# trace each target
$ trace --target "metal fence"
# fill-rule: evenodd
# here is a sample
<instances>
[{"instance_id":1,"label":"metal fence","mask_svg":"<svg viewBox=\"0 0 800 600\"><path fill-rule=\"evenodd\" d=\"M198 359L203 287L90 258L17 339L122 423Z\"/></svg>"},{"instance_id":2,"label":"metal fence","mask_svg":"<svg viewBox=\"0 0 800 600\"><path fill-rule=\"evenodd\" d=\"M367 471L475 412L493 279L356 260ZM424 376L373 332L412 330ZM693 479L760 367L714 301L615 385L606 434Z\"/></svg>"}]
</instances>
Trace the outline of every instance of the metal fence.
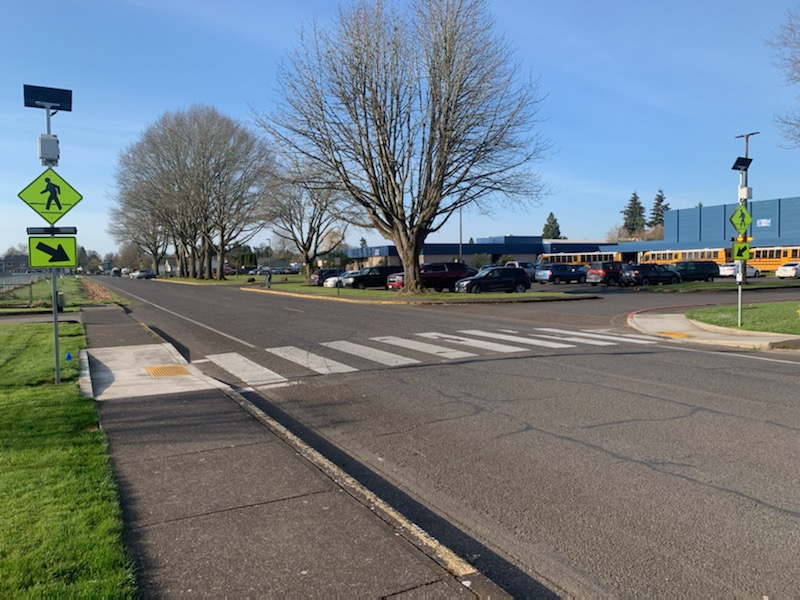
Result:
<instances>
[{"instance_id":1,"label":"metal fence","mask_svg":"<svg viewBox=\"0 0 800 600\"><path fill-rule=\"evenodd\" d=\"M23 274L0 274L0 307L23 307L32 306L34 302L39 300L40 294L34 292L34 285L41 280L45 280L50 278L49 273L27 273Z\"/></svg>"}]
</instances>

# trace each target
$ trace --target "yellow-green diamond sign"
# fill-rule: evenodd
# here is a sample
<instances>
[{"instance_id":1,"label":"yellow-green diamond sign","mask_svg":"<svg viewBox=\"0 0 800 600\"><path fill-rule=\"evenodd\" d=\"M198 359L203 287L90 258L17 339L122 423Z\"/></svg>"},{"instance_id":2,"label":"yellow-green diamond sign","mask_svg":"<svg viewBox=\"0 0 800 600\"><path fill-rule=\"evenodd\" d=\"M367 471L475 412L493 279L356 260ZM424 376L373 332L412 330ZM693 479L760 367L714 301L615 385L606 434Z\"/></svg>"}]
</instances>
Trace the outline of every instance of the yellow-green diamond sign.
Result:
<instances>
[{"instance_id":1,"label":"yellow-green diamond sign","mask_svg":"<svg viewBox=\"0 0 800 600\"><path fill-rule=\"evenodd\" d=\"M752 217L747 210L744 204L740 204L736 209L729 219L735 230L740 234L744 234L752 221Z\"/></svg>"},{"instance_id":2,"label":"yellow-green diamond sign","mask_svg":"<svg viewBox=\"0 0 800 600\"><path fill-rule=\"evenodd\" d=\"M29 263L32 268L77 267L78 263L77 257L78 253L77 248L77 241L75 237L29 237Z\"/></svg>"},{"instance_id":3,"label":"yellow-green diamond sign","mask_svg":"<svg viewBox=\"0 0 800 600\"><path fill-rule=\"evenodd\" d=\"M52 168L48 168L38 177L18 194L20 198L49 223L54 224L82 199L81 195L56 173Z\"/></svg>"}]
</instances>

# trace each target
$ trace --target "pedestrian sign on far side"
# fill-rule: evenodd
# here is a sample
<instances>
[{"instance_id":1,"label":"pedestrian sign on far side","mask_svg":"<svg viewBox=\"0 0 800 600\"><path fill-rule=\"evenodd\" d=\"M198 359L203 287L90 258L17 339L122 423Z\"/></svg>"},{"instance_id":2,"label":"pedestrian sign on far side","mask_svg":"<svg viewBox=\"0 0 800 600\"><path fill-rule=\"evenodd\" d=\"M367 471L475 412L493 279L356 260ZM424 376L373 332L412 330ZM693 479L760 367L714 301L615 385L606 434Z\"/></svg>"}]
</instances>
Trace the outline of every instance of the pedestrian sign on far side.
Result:
<instances>
[{"instance_id":1,"label":"pedestrian sign on far side","mask_svg":"<svg viewBox=\"0 0 800 600\"><path fill-rule=\"evenodd\" d=\"M752 219L744 204L740 204L731 216L730 221L736 231L740 234L744 234L751 223Z\"/></svg>"},{"instance_id":2,"label":"pedestrian sign on far side","mask_svg":"<svg viewBox=\"0 0 800 600\"><path fill-rule=\"evenodd\" d=\"M18 194L20 198L49 223L54 224L82 199L81 195L56 173L52 168L48 168L38 177Z\"/></svg>"}]
</instances>

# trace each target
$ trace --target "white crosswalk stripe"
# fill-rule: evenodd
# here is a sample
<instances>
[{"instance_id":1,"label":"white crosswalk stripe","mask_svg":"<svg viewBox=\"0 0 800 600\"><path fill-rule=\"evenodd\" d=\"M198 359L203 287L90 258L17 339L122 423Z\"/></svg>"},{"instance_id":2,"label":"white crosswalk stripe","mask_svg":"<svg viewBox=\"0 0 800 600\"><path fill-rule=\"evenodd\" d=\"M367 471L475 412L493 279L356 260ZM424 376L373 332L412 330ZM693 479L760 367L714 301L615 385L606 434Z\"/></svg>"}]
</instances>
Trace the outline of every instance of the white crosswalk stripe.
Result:
<instances>
[{"instance_id":1,"label":"white crosswalk stripe","mask_svg":"<svg viewBox=\"0 0 800 600\"><path fill-rule=\"evenodd\" d=\"M476 354L464 351L451 349L446 347L415 340L402 338L394 336L373 337L371 340L380 342L432 355L446 359L457 359L474 357Z\"/></svg>"},{"instance_id":2,"label":"white crosswalk stripe","mask_svg":"<svg viewBox=\"0 0 800 600\"><path fill-rule=\"evenodd\" d=\"M472 347L496 352L505 353L524 352L527 348L502 344L483 340L477 340L455 335L432 332L426 332L424 333L417 333L418 336L444 341L450 343Z\"/></svg>"},{"instance_id":3,"label":"white crosswalk stripe","mask_svg":"<svg viewBox=\"0 0 800 600\"><path fill-rule=\"evenodd\" d=\"M320 345L330 348L388 366L399 366L415 364L419 364L420 361L392 353L347 341L342 340L340 341L324 342Z\"/></svg>"},{"instance_id":4,"label":"white crosswalk stripe","mask_svg":"<svg viewBox=\"0 0 800 600\"><path fill-rule=\"evenodd\" d=\"M498 340L555 349L562 349L575 347L574 345L540 339L502 333L490 332L478 330L462 330L458 332L467 335L475 335L481 337L485 337Z\"/></svg>"},{"instance_id":5,"label":"white crosswalk stripe","mask_svg":"<svg viewBox=\"0 0 800 600\"><path fill-rule=\"evenodd\" d=\"M537 334L532 333L528 335L539 337L538 338L550 339L558 341L566 341L589 345L600 346L611 346L618 345L618 342L596 340L594 339L577 337L548 335L543 333ZM500 330L509 333L513 333L517 334L520 332L508 330Z\"/></svg>"},{"instance_id":6,"label":"white crosswalk stripe","mask_svg":"<svg viewBox=\"0 0 800 600\"><path fill-rule=\"evenodd\" d=\"M267 348L266 351L307 368L318 373L322 374L345 373L358 371L358 369L349 366L315 354L303 349L291 346L282 347Z\"/></svg>"},{"instance_id":7,"label":"white crosswalk stripe","mask_svg":"<svg viewBox=\"0 0 800 600\"><path fill-rule=\"evenodd\" d=\"M580 331L579 332L554 328L536 328L536 331L541 331L550 333L563 334L588 337L588 338L637 344L654 344L659 342L653 340L647 340L636 337L627 337L619 335L601 334Z\"/></svg>"},{"instance_id":8,"label":"white crosswalk stripe","mask_svg":"<svg viewBox=\"0 0 800 600\"><path fill-rule=\"evenodd\" d=\"M235 352L221 354L209 355L206 358L251 387L269 386L288 383L288 379L253 361Z\"/></svg>"},{"instance_id":9,"label":"white crosswalk stripe","mask_svg":"<svg viewBox=\"0 0 800 600\"><path fill-rule=\"evenodd\" d=\"M531 331L500 329L492 331L473 329L457 331L460 335L437 332L416 332L415 336L437 341L436 344L416 339L393 336L381 336L370 338L371 342L389 345L447 360L454 360L475 357L479 354L449 347L455 345L493 353L514 353L530 351L531 346L554 349L575 348L580 345L591 346L610 346L622 344L657 344L659 340L639 336L593 331L577 331L555 328L536 328ZM274 371L235 352L210 355L206 358L252 388L276 387L291 384L290 380ZM322 375L358 372L359 369L296 346L264 348L270 354ZM421 360L346 340L336 340L318 344L325 348L389 367L420 364Z\"/></svg>"}]
</instances>

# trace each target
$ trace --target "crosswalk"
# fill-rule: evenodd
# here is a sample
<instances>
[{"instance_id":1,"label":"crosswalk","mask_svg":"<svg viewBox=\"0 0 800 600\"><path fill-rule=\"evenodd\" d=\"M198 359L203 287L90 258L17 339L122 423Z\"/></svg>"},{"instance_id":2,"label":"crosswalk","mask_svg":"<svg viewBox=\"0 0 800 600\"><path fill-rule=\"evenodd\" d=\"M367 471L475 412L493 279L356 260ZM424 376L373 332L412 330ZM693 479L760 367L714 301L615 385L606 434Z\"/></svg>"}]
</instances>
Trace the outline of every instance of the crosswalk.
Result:
<instances>
[{"instance_id":1,"label":"crosswalk","mask_svg":"<svg viewBox=\"0 0 800 600\"><path fill-rule=\"evenodd\" d=\"M457 330L453 333L435 332L420 332L404 337L389 335L368 338L364 344L346 340L338 340L318 343L319 348L303 348L292 346L264 348L264 361L270 368L236 352L207 355L206 359L228 373L249 388L255 389L279 387L296 383L299 378L280 374L281 366L293 365L292 371L296 373L298 367L310 374L329 375L352 373L362 370L365 365L393 368L423 364L433 361L449 361L486 356L529 352L533 349L558 350L578 348L582 346L612 346L628 344L640 346L656 344L663 340L643 335L614 333L601 330L573 330L545 327L522 331L507 329L488 330L478 329ZM270 364L270 357L277 358L276 364Z\"/></svg>"}]
</instances>

